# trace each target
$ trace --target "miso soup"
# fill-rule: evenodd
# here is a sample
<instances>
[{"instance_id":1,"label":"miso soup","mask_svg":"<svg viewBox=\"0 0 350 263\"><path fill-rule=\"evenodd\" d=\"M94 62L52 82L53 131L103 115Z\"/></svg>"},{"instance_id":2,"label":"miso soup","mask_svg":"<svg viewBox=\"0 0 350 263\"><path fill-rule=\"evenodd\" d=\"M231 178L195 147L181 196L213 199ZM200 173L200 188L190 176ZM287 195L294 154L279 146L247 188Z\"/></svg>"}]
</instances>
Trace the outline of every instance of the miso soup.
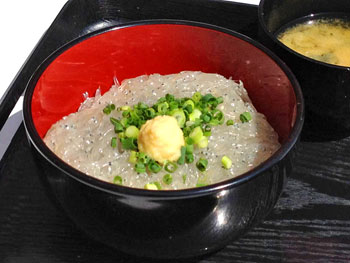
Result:
<instances>
[{"instance_id":1,"label":"miso soup","mask_svg":"<svg viewBox=\"0 0 350 263\"><path fill-rule=\"evenodd\" d=\"M341 18L316 18L316 19L294 23L292 25L285 28L277 33L277 38L284 44L295 51L303 55L316 60L335 65L350 67L350 24L348 20Z\"/></svg>"}]
</instances>

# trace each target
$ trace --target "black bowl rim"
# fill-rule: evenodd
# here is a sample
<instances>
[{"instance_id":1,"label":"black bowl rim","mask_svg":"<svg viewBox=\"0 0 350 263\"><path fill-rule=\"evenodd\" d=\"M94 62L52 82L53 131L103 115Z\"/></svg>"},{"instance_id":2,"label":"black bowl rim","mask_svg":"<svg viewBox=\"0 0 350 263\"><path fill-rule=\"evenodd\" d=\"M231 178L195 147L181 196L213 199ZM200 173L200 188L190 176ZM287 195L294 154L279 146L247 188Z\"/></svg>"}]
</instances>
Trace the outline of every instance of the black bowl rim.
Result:
<instances>
[{"instance_id":1,"label":"black bowl rim","mask_svg":"<svg viewBox=\"0 0 350 263\"><path fill-rule=\"evenodd\" d=\"M317 60L310 58L295 51L287 46L277 39L275 35L270 31L268 30L263 18L264 17L264 13L263 9L264 5L267 0L261 0L258 7L258 15L259 23L264 31L269 37L273 42L288 52L300 58L300 59L304 59L309 62L314 63L319 65L337 69L346 70L350 70L350 66L343 66L327 63ZM314 15L316 14L309 14L308 16Z\"/></svg>"},{"instance_id":2,"label":"black bowl rim","mask_svg":"<svg viewBox=\"0 0 350 263\"><path fill-rule=\"evenodd\" d=\"M24 97L23 110L24 125L28 136L32 144L36 149L47 161L67 175L84 184L94 188L114 195L142 197L166 199L177 199L195 197L209 194L234 187L249 181L263 173L282 160L294 146L298 140L301 132L304 121L304 101L301 89L297 80L285 63L269 50L256 41L238 32L214 25L198 22L186 20L158 19L160 20L142 20L113 26L98 30L77 38L59 48L40 64L31 77L27 85ZM237 177L203 187L175 190L163 190L153 191L144 189L121 186L112 184L87 175L70 166L54 154L45 144L36 130L32 119L31 108L31 99L37 82L41 75L50 63L69 48L91 37L111 31L136 26L153 25L155 24L161 24L182 25L209 29L225 33L245 41L262 51L274 61L284 72L292 84L296 99L296 116L294 125L288 138L274 155L252 170Z\"/></svg>"}]
</instances>

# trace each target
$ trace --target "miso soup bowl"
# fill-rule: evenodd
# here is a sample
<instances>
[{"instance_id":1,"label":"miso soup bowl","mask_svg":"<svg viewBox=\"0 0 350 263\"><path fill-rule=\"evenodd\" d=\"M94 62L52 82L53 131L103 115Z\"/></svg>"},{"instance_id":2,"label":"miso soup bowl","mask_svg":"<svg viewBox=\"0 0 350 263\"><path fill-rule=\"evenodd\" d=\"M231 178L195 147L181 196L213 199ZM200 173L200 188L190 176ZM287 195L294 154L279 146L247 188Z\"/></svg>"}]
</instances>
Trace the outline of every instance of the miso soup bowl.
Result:
<instances>
[{"instance_id":1,"label":"miso soup bowl","mask_svg":"<svg viewBox=\"0 0 350 263\"><path fill-rule=\"evenodd\" d=\"M291 172L295 149L303 124L303 97L297 81L287 66L271 52L253 40L236 32L206 24L185 21L164 20L160 21L143 21L101 30L73 41L55 52L36 70L26 89L24 103L24 120L26 131L38 164L42 172L41 177L51 196L56 200L76 226L95 239L128 254L154 258L182 258L198 256L216 251L231 241L238 238L253 226L261 221L273 208L282 191L286 178ZM83 100L83 93L94 94L98 87L104 92L109 89L115 75L120 81L144 74L158 73L163 74L177 73L185 70L190 70L217 73L243 81L256 108L265 115L279 135L281 147L273 156L251 171L235 178L204 187L171 191L155 191L125 187L108 183L86 175L68 165L54 154L42 141L49 127L64 116L76 111Z\"/></svg>"},{"instance_id":2,"label":"miso soup bowl","mask_svg":"<svg viewBox=\"0 0 350 263\"><path fill-rule=\"evenodd\" d=\"M302 55L289 48L277 39L276 33L281 29L297 19L308 19L320 14L330 14L337 15L350 20L350 5L348 1L338 0L261 0L259 6L258 12L260 28L259 33L259 38L263 44L269 48L279 56L290 68L295 75L299 82L303 92L305 100L305 123L302 138L307 140L316 141L332 140L344 138L350 135L350 68L346 67L333 65L315 60Z\"/></svg>"}]
</instances>

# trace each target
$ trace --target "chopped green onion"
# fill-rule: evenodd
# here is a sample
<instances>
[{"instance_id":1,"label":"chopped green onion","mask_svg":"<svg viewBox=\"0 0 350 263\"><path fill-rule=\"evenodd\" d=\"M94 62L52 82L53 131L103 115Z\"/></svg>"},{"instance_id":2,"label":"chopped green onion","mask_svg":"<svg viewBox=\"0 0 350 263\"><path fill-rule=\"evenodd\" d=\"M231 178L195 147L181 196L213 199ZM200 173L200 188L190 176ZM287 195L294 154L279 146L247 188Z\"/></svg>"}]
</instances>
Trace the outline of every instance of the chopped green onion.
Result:
<instances>
[{"instance_id":1,"label":"chopped green onion","mask_svg":"<svg viewBox=\"0 0 350 263\"><path fill-rule=\"evenodd\" d=\"M193 153L187 153L185 157L186 163L191 163L195 160L194 159Z\"/></svg>"},{"instance_id":2,"label":"chopped green onion","mask_svg":"<svg viewBox=\"0 0 350 263\"><path fill-rule=\"evenodd\" d=\"M242 123L249 122L252 118L250 113L249 112L245 112L241 114L240 115L240 119Z\"/></svg>"},{"instance_id":3,"label":"chopped green onion","mask_svg":"<svg viewBox=\"0 0 350 263\"><path fill-rule=\"evenodd\" d=\"M111 144L112 148L116 148L117 144L117 138L116 137L112 137L111 142Z\"/></svg>"},{"instance_id":4,"label":"chopped green onion","mask_svg":"<svg viewBox=\"0 0 350 263\"><path fill-rule=\"evenodd\" d=\"M203 132L203 135L206 137L210 137L211 135L211 131L207 132Z\"/></svg>"},{"instance_id":5,"label":"chopped green onion","mask_svg":"<svg viewBox=\"0 0 350 263\"><path fill-rule=\"evenodd\" d=\"M135 171L138 173L142 173L146 172L146 167L144 163L139 162L135 164Z\"/></svg>"},{"instance_id":6,"label":"chopped green onion","mask_svg":"<svg viewBox=\"0 0 350 263\"><path fill-rule=\"evenodd\" d=\"M219 110L214 110L213 113L213 120L215 120L219 123L217 124L222 124L224 121L224 114Z\"/></svg>"},{"instance_id":7,"label":"chopped green onion","mask_svg":"<svg viewBox=\"0 0 350 263\"><path fill-rule=\"evenodd\" d=\"M177 163L181 165L185 163L185 160L186 148L187 147L183 146L181 148L181 155L180 157L177 161Z\"/></svg>"},{"instance_id":8,"label":"chopped green onion","mask_svg":"<svg viewBox=\"0 0 350 263\"><path fill-rule=\"evenodd\" d=\"M175 98L172 94L167 94L163 97L158 99L157 103L149 107L146 103L140 102L132 107L128 106L123 106L117 109L122 112L123 117L119 120L112 117L110 119L118 136L111 139L111 145L113 148L117 147L117 138L119 137L122 148L126 150L131 150L129 158L129 162L134 164L136 172L140 173L147 172L159 173L163 167L157 162L144 153L138 152L137 138L139 134L141 126L148 120L160 115L169 115L175 117L185 137L185 146L181 147L181 154L177 162L180 165L194 162L194 146L201 148L208 147L208 137L211 136L212 126L224 123L224 116L222 112L215 107L224 101L222 97L216 97L211 94L207 94L202 96L200 92L195 92L191 98ZM177 164L173 162L166 162L164 165L164 170L170 173L174 172L177 168ZM205 171L208 164L206 159L200 158L196 165L200 171ZM115 109L115 105L106 105L106 114L110 114L111 111ZM158 182L148 184L150 188L154 188L156 183L160 185ZM228 120L226 125L232 125L234 121ZM184 184L187 176L183 175Z\"/></svg>"},{"instance_id":9,"label":"chopped green onion","mask_svg":"<svg viewBox=\"0 0 350 263\"><path fill-rule=\"evenodd\" d=\"M151 159L150 158L148 155L142 152L140 152L137 154L138 160L138 161L142 163L147 164L149 163Z\"/></svg>"},{"instance_id":10,"label":"chopped green onion","mask_svg":"<svg viewBox=\"0 0 350 263\"><path fill-rule=\"evenodd\" d=\"M227 120L226 123L227 126L233 125L234 123L234 121L232 120Z\"/></svg>"},{"instance_id":11,"label":"chopped green onion","mask_svg":"<svg viewBox=\"0 0 350 263\"><path fill-rule=\"evenodd\" d=\"M186 100L182 106L188 113L192 113L195 107L195 105L193 101L194 100L187 100L187 102Z\"/></svg>"},{"instance_id":12,"label":"chopped green onion","mask_svg":"<svg viewBox=\"0 0 350 263\"><path fill-rule=\"evenodd\" d=\"M183 107L184 111L188 113L189 114L191 114L192 113L194 108L190 105L185 106L187 107Z\"/></svg>"},{"instance_id":13,"label":"chopped green onion","mask_svg":"<svg viewBox=\"0 0 350 263\"><path fill-rule=\"evenodd\" d=\"M156 162L157 161L152 160L150 162L149 160L148 166L147 166L149 170L150 171L154 173L158 173L162 168L163 167Z\"/></svg>"},{"instance_id":14,"label":"chopped green onion","mask_svg":"<svg viewBox=\"0 0 350 263\"><path fill-rule=\"evenodd\" d=\"M170 185L172 183L173 179L171 175L169 174L165 174L163 177L163 182L168 185Z\"/></svg>"},{"instance_id":15,"label":"chopped green onion","mask_svg":"<svg viewBox=\"0 0 350 263\"><path fill-rule=\"evenodd\" d=\"M186 137L185 140L186 145L190 145L194 144L194 142L192 138L188 137Z\"/></svg>"},{"instance_id":16,"label":"chopped green onion","mask_svg":"<svg viewBox=\"0 0 350 263\"><path fill-rule=\"evenodd\" d=\"M186 100L183 105L183 107L185 107L189 105L192 106L193 109L195 105L193 100L189 99L190 100Z\"/></svg>"},{"instance_id":17,"label":"chopped green onion","mask_svg":"<svg viewBox=\"0 0 350 263\"><path fill-rule=\"evenodd\" d=\"M157 182L153 182L154 186L155 184L157 188L157 190L161 190L162 188L160 183L156 181Z\"/></svg>"},{"instance_id":18,"label":"chopped green onion","mask_svg":"<svg viewBox=\"0 0 350 263\"><path fill-rule=\"evenodd\" d=\"M183 135L186 137L189 135L192 130L192 128L188 126L184 127L182 131L183 131Z\"/></svg>"},{"instance_id":19,"label":"chopped green onion","mask_svg":"<svg viewBox=\"0 0 350 263\"><path fill-rule=\"evenodd\" d=\"M123 127L127 127L128 126L128 122L129 122L127 118L122 118L120 121L120 125L121 123Z\"/></svg>"},{"instance_id":20,"label":"chopped green onion","mask_svg":"<svg viewBox=\"0 0 350 263\"><path fill-rule=\"evenodd\" d=\"M110 121L114 126L119 124L120 125L121 124L120 121L112 117L109 118Z\"/></svg>"},{"instance_id":21,"label":"chopped green onion","mask_svg":"<svg viewBox=\"0 0 350 263\"><path fill-rule=\"evenodd\" d=\"M139 134L139 129L135 126L132 125L132 126L127 127L125 131L125 135L130 138L137 138Z\"/></svg>"},{"instance_id":22,"label":"chopped green onion","mask_svg":"<svg viewBox=\"0 0 350 263\"><path fill-rule=\"evenodd\" d=\"M137 148L137 140L133 138L121 138L122 147L127 150L136 150Z\"/></svg>"},{"instance_id":23,"label":"chopped green onion","mask_svg":"<svg viewBox=\"0 0 350 263\"><path fill-rule=\"evenodd\" d=\"M141 122L141 118L140 117L136 111L132 111L131 110L130 115L128 122L131 125L132 124L136 126L140 126Z\"/></svg>"},{"instance_id":24,"label":"chopped green onion","mask_svg":"<svg viewBox=\"0 0 350 263\"><path fill-rule=\"evenodd\" d=\"M169 104L167 102L163 102L159 104L158 103L157 110L158 112L162 114L165 114L167 111L169 107Z\"/></svg>"},{"instance_id":25,"label":"chopped green onion","mask_svg":"<svg viewBox=\"0 0 350 263\"><path fill-rule=\"evenodd\" d=\"M190 113L186 110L188 109L183 109L186 119L186 122L189 121L189 117Z\"/></svg>"},{"instance_id":26,"label":"chopped green onion","mask_svg":"<svg viewBox=\"0 0 350 263\"><path fill-rule=\"evenodd\" d=\"M193 144L186 144L185 149L186 147L186 154L193 153L194 148Z\"/></svg>"},{"instance_id":27,"label":"chopped green onion","mask_svg":"<svg viewBox=\"0 0 350 263\"><path fill-rule=\"evenodd\" d=\"M171 111L178 108L179 107L179 103L175 100L170 102L169 103L169 110Z\"/></svg>"},{"instance_id":28,"label":"chopped green onion","mask_svg":"<svg viewBox=\"0 0 350 263\"><path fill-rule=\"evenodd\" d=\"M214 109L217 107L218 103L217 99L218 98L214 97L210 99L209 100L207 103L208 107L213 110Z\"/></svg>"},{"instance_id":29,"label":"chopped green onion","mask_svg":"<svg viewBox=\"0 0 350 263\"><path fill-rule=\"evenodd\" d=\"M173 162L168 161L165 165L164 168L166 171L172 173L176 171L177 167L177 165Z\"/></svg>"},{"instance_id":30,"label":"chopped green onion","mask_svg":"<svg viewBox=\"0 0 350 263\"><path fill-rule=\"evenodd\" d=\"M124 127L123 126L120 122L120 121L112 117L111 116L110 121L114 126L114 130L116 134L117 133L124 131Z\"/></svg>"},{"instance_id":31,"label":"chopped green onion","mask_svg":"<svg viewBox=\"0 0 350 263\"><path fill-rule=\"evenodd\" d=\"M130 154L129 158L129 162L135 164L137 163L137 152L135 151L131 151Z\"/></svg>"},{"instance_id":32,"label":"chopped green onion","mask_svg":"<svg viewBox=\"0 0 350 263\"><path fill-rule=\"evenodd\" d=\"M111 111L115 109L115 105L114 104L110 104L106 106L103 110L103 112L107 115L108 115L112 112Z\"/></svg>"},{"instance_id":33,"label":"chopped green onion","mask_svg":"<svg viewBox=\"0 0 350 263\"><path fill-rule=\"evenodd\" d=\"M202 121L202 120L198 118L196 119L195 119L193 124L192 125L191 124L192 128L194 128L201 125Z\"/></svg>"},{"instance_id":34,"label":"chopped green onion","mask_svg":"<svg viewBox=\"0 0 350 263\"><path fill-rule=\"evenodd\" d=\"M231 168L232 164L232 162L230 158L226 156L223 156L221 160L221 162L224 168L227 169Z\"/></svg>"},{"instance_id":35,"label":"chopped green onion","mask_svg":"<svg viewBox=\"0 0 350 263\"><path fill-rule=\"evenodd\" d=\"M191 121L195 121L195 119L199 119L202 113L199 109L195 108L191 114L189 114L189 120Z\"/></svg>"},{"instance_id":36,"label":"chopped green onion","mask_svg":"<svg viewBox=\"0 0 350 263\"><path fill-rule=\"evenodd\" d=\"M186 117L184 111L181 109L173 109L175 110L171 111L170 115L176 118L177 121L180 128L184 127L184 125L186 121Z\"/></svg>"},{"instance_id":37,"label":"chopped green onion","mask_svg":"<svg viewBox=\"0 0 350 263\"><path fill-rule=\"evenodd\" d=\"M203 121L205 123L209 123L212 118L211 114L209 113L205 113L206 114L202 114L200 117Z\"/></svg>"},{"instance_id":38,"label":"chopped green onion","mask_svg":"<svg viewBox=\"0 0 350 263\"><path fill-rule=\"evenodd\" d=\"M161 103L166 101L166 98L164 97L162 97L157 100L157 104Z\"/></svg>"},{"instance_id":39,"label":"chopped green onion","mask_svg":"<svg viewBox=\"0 0 350 263\"><path fill-rule=\"evenodd\" d=\"M119 122L120 121L112 117L110 117L110 121L114 126L117 122L118 124Z\"/></svg>"},{"instance_id":40,"label":"chopped green onion","mask_svg":"<svg viewBox=\"0 0 350 263\"><path fill-rule=\"evenodd\" d=\"M197 144L199 148L206 148L208 145L208 138L209 137L203 136Z\"/></svg>"},{"instance_id":41,"label":"chopped green onion","mask_svg":"<svg viewBox=\"0 0 350 263\"><path fill-rule=\"evenodd\" d=\"M149 108L145 110L145 115L147 119L151 119L151 118L155 117L156 113L154 109L153 108Z\"/></svg>"},{"instance_id":42,"label":"chopped green onion","mask_svg":"<svg viewBox=\"0 0 350 263\"><path fill-rule=\"evenodd\" d=\"M185 184L187 177L187 175L185 174L182 176L183 184Z\"/></svg>"},{"instance_id":43,"label":"chopped green onion","mask_svg":"<svg viewBox=\"0 0 350 263\"><path fill-rule=\"evenodd\" d=\"M215 126L219 125L220 124L221 124L218 120L214 119L213 118L210 122L210 125Z\"/></svg>"},{"instance_id":44,"label":"chopped green onion","mask_svg":"<svg viewBox=\"0 0 350 263\"><path fill-rule=\"evenodd\" d=\"M121 109L123 111L127 111L131 110L131 107L129 106L122 106Z\"/></svg>"},{"instance_id":45,"label":"chopped green onion","mask_svg":"<svg viewBox=\"0 0 350 263\"><path fill-rule=\"evenodd\" d=\"M150 190L158 190L158 188L156 184L154 183L147 183L144 187L145 189Z\"/></svg>"},{"instance_id":46,"label":"chopped green onion","mask_svg":"<svg viewBox=\"0 0 350 263\"><path fill-rule=\"evenodd\" d=\"M125 118L130 118L130 115L131 111L123 111L122 116Z\"/></svg>"},{"instance_id":47,"label":"chopped green onion","mask_svg":"<svg viewBox=\"0 0 350 263\"><path fill-rule=\"evenodd\" d=\"M114 129L115 133L119 133L124 131L124 128L121 123L116 123L114 127Z\"/></svg>"},{"instance_id":48,"label":"chopped green onion","mask_svg":"<svg viewBox=\"0 0 350 263\"><path fill-rule=\"evenodd\" d=\"M142 102L140 102L137 104L137 108L142 109L148 109L149 108L148 105Z\"/></svg>"},{"instance_id":49,"label":"chopped green onion","mask_svg":"<svg viewBox=\"0 0 350 263\"><path fill-rule=\"evenodd\" d=\"M207 137L211 136L211 126L209 125L205 125L203 128L203 135Z\"/></svg>"},{"instance_id":50,"label":"chopped green onion","mask_svg":"<svg viewBox=\"0 0 350 263\"><path fill-rule=\"evenodd\" d=\"M214 100L216 100L216 99L213 95L209 93L209 94L204 95L201 99L202 101L206 102Z\"/></svg>"},{"instance_id":51,"label":"chopped green onion","mask_svg":"<svg viewBox=\"0 0 350 263\"><path fill-rule=\"evenodd\" d=\"M224 102L222 101L224 101L222 97L218 97L217 100L217 104L220 104Z\"/></svg>"},{"instance_id":52,"label":"chopped green onion","mask_svg":"<svg viewBox=\"0 0 350 263\"><path fill-rule=\"evenodd\" d=\"M210 132L211 130L211 126L209 125L205 125L203 129L205 132Z\"/></svg>"},{"instance_id":53,"label":"chopped green onion","mask_svg":"<svg viewBox=\"0 0 350 263\"><path fill-rule=\"evenodd\" d=\"M197 144L202 138L203 136L204 138L203 132L201 128L201 127L197 126L199 127L195 127L189 135L189 136L194 142L194 144Z\"/></svg>"},{"instance_id":54,"label":"chopped green onion","mask_svg":"<svg viewBox=\"0 0 350 263\"><path fill-rule=\"evenodd\" d=\"M202 97L201 93L199 92L195 92L192 97L193 101L197 103L198 102L199 102Z\"/></svg>"},{"instance_id":55,"label":"chopped green onion","mask_svg":"<svg viewBox=\"0 0 350 263\"><path fill-rule=\"evenodd\" d=\"M206 169L208 164L208 160L204 158L200 158L196 164L196 167L202 172L204 172Z\"/></svg>"},{"instance_id":56,"label":"chopped green onion","mask_svg":"<svg viewBox=\"0 0 350 263\"><path fill-rule=\"evenodd\" d=\"M169 94L166 94L165 99L169 102L174 101L174 99L175 99L173 95Z\"/></svg>"},{"instance_id":57,"label":"chopped green onion","mask_svg":"<svg viewBox=\"0 0 350 263\"><path fill-rule=\"evenodd\" d=\"M114 185L115 184L122 185L122 177L120 176L115 176L113 180Z\"/></svg>"}]
</instances>

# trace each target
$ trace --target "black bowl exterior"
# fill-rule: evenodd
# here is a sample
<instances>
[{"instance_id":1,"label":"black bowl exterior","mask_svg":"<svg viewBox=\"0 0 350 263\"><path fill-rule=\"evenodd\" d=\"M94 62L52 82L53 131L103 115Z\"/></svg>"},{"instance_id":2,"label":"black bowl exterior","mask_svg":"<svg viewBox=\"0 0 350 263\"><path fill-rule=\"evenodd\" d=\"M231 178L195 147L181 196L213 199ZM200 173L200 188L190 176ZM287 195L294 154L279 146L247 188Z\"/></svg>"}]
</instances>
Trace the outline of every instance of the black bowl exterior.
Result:
<instances>
[{"instance_id":1,"label":"black bowl exterior","mask_svg":"<svg viewBox=\"0 0 350 263\"><path fill-rule=\"evenodd\" d=\"M259 37L263 43L276 53L281 59L285 61L297 78L302 88L305 100L305 108L306 112L304 129L302 135L303 139L310 140L332 140L350 136L350 67L345 67L335 66L313 60L298 54L284 45L276 39L275 32L283 26L296 19L304 17L309 15L321 13L335 13L350 14L350 6L348 1L337 0L333 1L327 0L321 0L317 1L311 0L286 0L282 1L276 0L261 0L259 7Z\"/></svg>"},{"instance_id":2,"label":"black bowl exterior","mask_svg":"<svg viewBox=\"0 0 350 263\"><path fill-rule=\"evenodd\" d=\"M41 177L52 198L56 200L73 222L90 237L125 253L138 256L156 258L185 258L198 256L213 252L223 247L230 241L239 237L255 224L261 221L273 208L281 193L287 176L291 171L293 150L280 162L251 180L233 187L189 198L165 198L143 197L117 193L106 192L79 182L56 168L39 153L36 148L32 147L38 164L43 173Z\"/></svg>"}]
</instances>

